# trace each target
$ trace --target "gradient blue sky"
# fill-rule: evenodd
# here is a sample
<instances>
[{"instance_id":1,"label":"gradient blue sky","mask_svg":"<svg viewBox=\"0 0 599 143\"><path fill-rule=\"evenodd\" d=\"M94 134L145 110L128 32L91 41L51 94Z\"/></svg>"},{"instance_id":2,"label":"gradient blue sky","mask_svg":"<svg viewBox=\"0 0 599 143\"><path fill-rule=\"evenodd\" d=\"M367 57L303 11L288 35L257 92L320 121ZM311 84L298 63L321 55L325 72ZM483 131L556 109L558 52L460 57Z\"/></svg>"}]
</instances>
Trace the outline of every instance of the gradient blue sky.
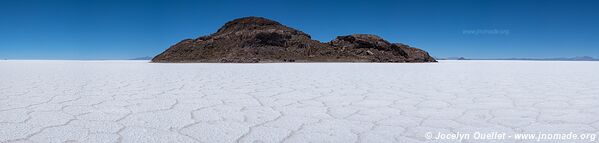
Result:
<instances>
[{"instance_id":1,"label":"gradient blue sky","mask_svg":"<svg viewBox=\"0 0 599 143\"><path fill-rule=\"evenodd\" d=\"M125 59L156 55L182 39L194 38L214 32L227 21L244 16L259 16L272 19L310 34L315 40L328 41L340 35L359 33L376 34L392 42L400 42L426 50L436 57L462 56L472 58L491 58L528 57L532 58L588 56L599 57L599 2L591 0L364 0L360 1L352 0L327 1L317 0L299 0L259 1L241 0L236 1L214 0L198 1L168 0L0 0L0 58L15 59ZM467 33L468 30L499 30L510 33Z\"/></svg>"}]
</instances>

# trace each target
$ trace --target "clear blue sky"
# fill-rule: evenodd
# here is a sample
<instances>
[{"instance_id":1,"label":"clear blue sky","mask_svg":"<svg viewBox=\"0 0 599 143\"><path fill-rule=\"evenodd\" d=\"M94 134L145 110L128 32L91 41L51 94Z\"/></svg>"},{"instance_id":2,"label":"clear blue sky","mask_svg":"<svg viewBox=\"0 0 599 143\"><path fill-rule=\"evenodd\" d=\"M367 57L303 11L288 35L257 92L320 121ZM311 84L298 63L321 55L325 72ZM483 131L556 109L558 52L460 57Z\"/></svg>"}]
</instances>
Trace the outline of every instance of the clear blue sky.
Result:
<instances>
[{"instance_id":1,"label":"clear blue sky","mask_svg":"<svg viewBox=\"0 0 599 143\"><path fill-rule=\"evenodd\" d=\"M349 0L330 1L318 0L281 0L277 1L249 0L228 1L222 0L188 1L174 0L0 0L0 58L17 59L126 59L147 56L154 56L182 39L194 38L214 32L227 21L244 16L259 16L272 19L310 34L315 39L322 41L329 41L337 36L358 33L376 34L392 42L400 42L427 50L435 57L461 56L475 58L530 57L532 58L588 56L599 57L599 2L591 0L411 0L365 0L361 1Z\"/></svg>"}]
</instances>

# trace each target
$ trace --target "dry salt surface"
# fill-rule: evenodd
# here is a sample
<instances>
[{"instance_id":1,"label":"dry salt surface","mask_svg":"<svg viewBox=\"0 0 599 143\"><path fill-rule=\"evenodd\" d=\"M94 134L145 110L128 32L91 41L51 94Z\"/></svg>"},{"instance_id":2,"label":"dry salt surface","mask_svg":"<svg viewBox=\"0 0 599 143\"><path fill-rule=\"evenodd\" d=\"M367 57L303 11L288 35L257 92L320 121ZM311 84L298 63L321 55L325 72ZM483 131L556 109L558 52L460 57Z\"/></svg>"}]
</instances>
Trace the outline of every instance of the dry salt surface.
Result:
<instances>
[{"instance_id":1,"label":"dry salt surface","mask_svg":"<svg viewBox=\"0 0 599 143\"><path fill-rule=\"evenodd\" d=\"M599 129L599 62L492 61L441 61L437 63L413 64L333 63L214 64L158 64L145 61L0 61L0 142L201 142L212 143L235 142L265 143L274 142L376 142L458 142L454 141L427 140L424 135L428 132L444 132L449 133L483 131L515 133L539 132L580 133L597 133ZM526 142L530 141L498 140L497 142ZM465 140L464 142L488 142L477 140Z\"/></svg>"}]
</instances>

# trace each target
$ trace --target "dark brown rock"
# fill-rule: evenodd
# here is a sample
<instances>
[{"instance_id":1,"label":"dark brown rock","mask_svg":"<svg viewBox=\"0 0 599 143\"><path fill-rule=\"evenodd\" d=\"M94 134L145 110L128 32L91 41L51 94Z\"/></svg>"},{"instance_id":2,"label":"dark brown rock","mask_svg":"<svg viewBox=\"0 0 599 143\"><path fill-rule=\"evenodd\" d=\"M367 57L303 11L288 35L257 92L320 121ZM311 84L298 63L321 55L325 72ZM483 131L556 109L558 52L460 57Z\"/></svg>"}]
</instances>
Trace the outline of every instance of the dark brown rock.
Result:
<instances>
[{"instance_id":1,"label":"dark brown rock","mask_svg":"<svg viewBox=\"0 0 599 143\"><path fill-rule=\"evenodd\" d=\"M283 62L437 62L424 51L401 44L394 44L374 35L359 34L346 36L340 36L336 39L328 43L322 43L312 39L309 35L271 20L258 17L245 17L228 22L215 33L208 36L205 36L194 39L186 39L172 46L162 53L153 58L151 62L217 62L230 63Z\"/></svg>"}]
</instances>

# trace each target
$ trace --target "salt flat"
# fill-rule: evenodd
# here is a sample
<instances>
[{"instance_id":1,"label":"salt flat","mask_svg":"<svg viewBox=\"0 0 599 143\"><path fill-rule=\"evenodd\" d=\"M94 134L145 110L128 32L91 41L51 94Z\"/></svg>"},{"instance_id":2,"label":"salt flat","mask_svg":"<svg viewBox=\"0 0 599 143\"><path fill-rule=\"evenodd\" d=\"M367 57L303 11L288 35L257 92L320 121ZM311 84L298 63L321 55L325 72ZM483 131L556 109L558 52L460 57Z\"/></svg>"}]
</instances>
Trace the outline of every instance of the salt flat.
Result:
<instances>
[{"instance_id":1,"label":"salt flat","mask_svg":"<svg viewBox=\"0 0 599 143\"><path fill-rule=\"evenodd\" d=\"M538 132L577 133L599 133L599 62L495 61L441 61L437 63L414 64L335 63L235 64L157 64L144 61L0 61L0 142L204 142L209 143L232 142L378 142L457 142L445 140L428 140L424 135L429 132L441 132L448 133L482 131L516 133ZM465 142L488 142L467 139ZM498 140L498 142L515 142L512 140Z\"/></svg>"}]
</instances>

